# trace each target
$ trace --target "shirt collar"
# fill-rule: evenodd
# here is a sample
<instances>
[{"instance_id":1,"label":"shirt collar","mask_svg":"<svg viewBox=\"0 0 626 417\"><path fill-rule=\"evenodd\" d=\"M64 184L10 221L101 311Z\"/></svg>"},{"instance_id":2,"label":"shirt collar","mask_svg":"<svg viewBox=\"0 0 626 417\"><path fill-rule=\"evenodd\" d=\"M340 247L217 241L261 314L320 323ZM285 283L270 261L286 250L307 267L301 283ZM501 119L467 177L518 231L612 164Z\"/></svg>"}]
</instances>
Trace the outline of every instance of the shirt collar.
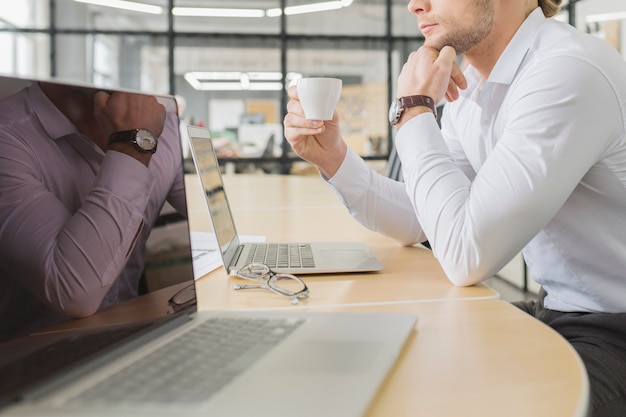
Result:
<instances>
[{"instance_id":1,"label":"shirt collar","mask_svg":"<svg viewBox=\"0 0 626 417\"><path fill-rule=\"evenodd\" d=\"M469 65L465 72L468 83L468 89L460 91L462 96L468 98L476 97L476 90L481 90L483 85L492 83L507 84L511 84L516 74L532 44L539 27L546 19L540 7L537 7L525 20L515 34L499 58L489 76L488 80L485 82L476 69Z\"/></svg>"},{"instance_id":2,"label":"shirt collar","mask_svg":"<svg viewBox=\"0 0 626 417\"><path fill-rule=\"evenodd\" d=\"M34 113L41 123L44 129L51 139L56 140L62 137L74 134L79 134L75 126L69 120L50 100L42 90L39 83L35 82L29 87L28 95L32 105Z\"/></svg>"},{"instance_id":3,"label":"shirt collar","mask_svg":"<svg viewBox=\"0 0 626 417\"><path fill-rule=\"evenodd\" d=\"M546 19L540 7L538 7L526 18L501 55L489 76L488 82L510 84L513 80L516 74L532 44L539 27Z\"/></svg>"}]
</instances>

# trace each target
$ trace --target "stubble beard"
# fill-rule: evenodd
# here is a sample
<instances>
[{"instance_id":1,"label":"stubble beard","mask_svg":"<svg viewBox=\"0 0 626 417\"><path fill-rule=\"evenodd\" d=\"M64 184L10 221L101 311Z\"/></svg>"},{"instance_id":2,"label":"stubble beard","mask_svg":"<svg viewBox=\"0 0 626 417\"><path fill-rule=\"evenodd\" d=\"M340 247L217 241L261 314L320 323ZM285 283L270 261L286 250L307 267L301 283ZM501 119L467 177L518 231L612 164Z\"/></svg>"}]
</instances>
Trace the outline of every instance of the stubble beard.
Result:
<instances>
[{"instance_id":1,"label":"stubble beard","mask_svg":"<svg viewBox=\"0 0 626 417\"><path fill-rule=\"evenodd\" d=\"M465 24L453 21L439 21L447 26L451 31L439 38L430 40L426 38L425 45L432 47L437 50L441 50L445 46L450 46L454 48L457 54L463 54L470 50L486 38L491 32L495 23L494 10L490 0L476 0L475 17L475 21L470 24Z\"/></svg>"}]
</instances>

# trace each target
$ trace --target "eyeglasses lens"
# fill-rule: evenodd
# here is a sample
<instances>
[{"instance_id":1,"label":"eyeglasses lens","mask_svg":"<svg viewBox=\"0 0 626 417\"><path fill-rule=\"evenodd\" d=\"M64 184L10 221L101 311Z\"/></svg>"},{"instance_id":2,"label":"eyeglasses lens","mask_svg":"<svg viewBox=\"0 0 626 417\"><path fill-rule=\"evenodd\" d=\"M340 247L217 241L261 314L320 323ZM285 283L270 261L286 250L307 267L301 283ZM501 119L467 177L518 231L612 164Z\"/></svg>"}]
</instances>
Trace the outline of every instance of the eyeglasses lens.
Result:
<instances>
[{"instance_id":1,"label":"eyeglasses lens","mask_svg":"<svg viewBox=\"0 0 626 417\"><path fill-rule=\"evenodd\" d=\"M281 290L286 294L293 295L297 294L305 290L305 286L302 280L297 279L293 276L286 274L275 274L270 280L270 285Z\"/></svg>"}]
</instances>

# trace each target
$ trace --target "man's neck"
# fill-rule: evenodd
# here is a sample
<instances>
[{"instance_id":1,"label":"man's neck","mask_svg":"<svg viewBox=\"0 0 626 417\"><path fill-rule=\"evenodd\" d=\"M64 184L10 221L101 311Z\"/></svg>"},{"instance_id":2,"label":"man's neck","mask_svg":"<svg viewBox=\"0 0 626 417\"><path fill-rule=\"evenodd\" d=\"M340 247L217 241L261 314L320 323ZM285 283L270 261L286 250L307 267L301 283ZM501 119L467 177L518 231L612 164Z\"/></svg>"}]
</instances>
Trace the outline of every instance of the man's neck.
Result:
<instances>
[{"instance_id":1,"label":"man's neck","mask_svg":"<svg viewBox=\"0 0 626 417\"><path fill-rule=\"evenodd\" d=\"M501 10L494 27L490 34L479 44L464 54L468 63L472 65L481 75L486 80L495 66L500 57L512 39L523 23L536 7L526 7L526 9L516 8L513 10Z\"/></svg>"},{"instance_id":2,"label":"man's neck","mask_svg":"<svg viewBox=\"0 0 626 417\"><path fill-rule=\"evenodd\" d=\"M104 137L101 128L94 115L94 111L93 96L78 93L64 86L50 83L41 83L40 85L42 90L50 100L68 119L76 128L79 132L88 138L101 148L106 151L108 144L108 138Z\"/></svg>"}]
</instances>

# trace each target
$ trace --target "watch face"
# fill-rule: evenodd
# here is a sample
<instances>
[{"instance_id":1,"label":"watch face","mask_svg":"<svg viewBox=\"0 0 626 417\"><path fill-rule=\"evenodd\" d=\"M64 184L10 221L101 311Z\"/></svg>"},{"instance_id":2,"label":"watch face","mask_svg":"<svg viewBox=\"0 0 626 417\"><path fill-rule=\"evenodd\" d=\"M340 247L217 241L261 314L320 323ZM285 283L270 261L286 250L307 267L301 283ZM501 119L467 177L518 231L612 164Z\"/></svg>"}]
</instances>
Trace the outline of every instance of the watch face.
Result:
<instances>
[{"instance_id":1,"label":"watch face","mask_svg":"<svg viewBox=\"0 0 626 417\"><path fill-rule=\"evenodd\" d=\"M151 152L155 151L157 146L157 140L154 135L150 130L146 129L138 129L135 140L136 143L139 148L144 151Z\"/></svg>"},{"instance_id":2,"label":"watch face","mask_svg":"<svg viewBox=\"0 0 626 417\"><path fill-rule=\"evenodd\" d=\"M401 113L401 103L399 99L394 99L391 104L390 106L389 113L389 122L394 125L397 123L400 117Z\"/></svg>"}]
</instances>

